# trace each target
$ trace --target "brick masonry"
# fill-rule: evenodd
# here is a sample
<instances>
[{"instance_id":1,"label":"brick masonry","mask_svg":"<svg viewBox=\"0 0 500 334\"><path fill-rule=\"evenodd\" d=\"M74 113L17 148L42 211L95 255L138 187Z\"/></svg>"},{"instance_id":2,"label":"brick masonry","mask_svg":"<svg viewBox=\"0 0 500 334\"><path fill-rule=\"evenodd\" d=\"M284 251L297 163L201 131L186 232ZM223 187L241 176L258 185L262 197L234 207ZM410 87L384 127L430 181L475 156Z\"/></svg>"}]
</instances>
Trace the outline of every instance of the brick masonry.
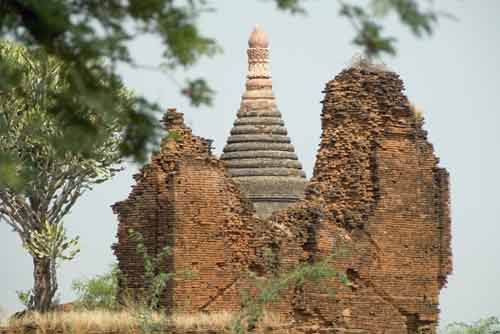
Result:
<instances>
[{"instance_id":1,"label":"brick masonry","mask_svg":"<svg viewBox=\"0 0 500 334\"><path fill-rule=\"evenodd\" d=\"M228 175L224 163L210 154L208 141L196 136L183 124L182 115L172 110L165 115L166 130L178 134L179 139L163 140L161 150L135 178L137 182L128 199L112 206L119 219L118 241L114 249L125 278L120 286L138 294L144 286L143 268L135 250L136 245L127 237L127 229L133 228L144 233L146 245L151 254L158 253L166 244L174 250L165 265L168 270L179 272L189 268L196 274L193 278L172 280L161 302L168 311L179 310L187 311L238 310L240 306L239 290L248 284L245 279L247 270L266 277L263 251L269 247L276 253L278 271L285 272L306 261L316 261L336 252L331 264L348 276L351 283L347 285L334 278L320 287L316 284L307 284L300 289L291 287L270 309L293 318L299 323L337 329L347 333L436 333L439 312L438 295L452 269L450 242L449 189L448 173L438 166L438 160L423 128L423 119L414 110L403 93L403 83L394 72L359 67L345 70L325 86L322 116L322 135L313 176L306 187L305 199L275 213L269 219L260 219L249 202ZM336 291L336 299L325 293L325 287Z\"/></svg>"},{"instance_id":2,"label":"brick masonry","mask_svg":"<svg viewBox=\"0 0 500 334\"><path fill-rule=\"evenodd\" d=\"M224 164L210 153L208 140L192 135L191 130L184 125L182 114L170 109L164 119L165 128L171 135L161 143L161 151L152 157L151 162L134 177L137 182L127 200L114 204L113 209L119 218L118 243L114 245L115 254L124 277L120 285L122 293L126 291L136 297L140 297L144 287L144 265L136 249L137 243L129 237L129 230L133 229L142 233L149 256L157 256L165 246L171 247L172 255L164 262L165 270L179 274L169 284L161 303L167 310L187 311L234 310L239 309L238 283L252 262L256 262L261 243L269 243L273 228L268 226L269 222L259 223L251 203L240 195L240 190L228 175ZM193 275L184 275L189 270Z\"/></svg>"},{"instance_id":3,"label":"brick masonry","mask_svg":"<svg viewBox=\"0 0 500 334\"><path fill-rule=\"evenodd\" d=\"M352 68L344 71L326 85L322 116L322 137L313 176L306 190L306 200L297 207L276 214L272 219L278 223L302 224L305 210L313 211L316 218L310 218L303 230L311 231L312 237L300 246L295 239L289 247L293 249L301 247L309 252L305 256L317 258L331 254L333 248L343 248L349 255L335 257L333 265L345 272L353 284L346 286L336 281L331 282L332 287L338 291L335 303L322 291L311 285L304 290L300 305L295 308L306 320L313 319L324 324L373 333L400 333L435 332L439 314L438 303L439 290L443 287L451 270L450 227L448 177L446 170L438 167L438 161L422 127L423 119L415 112L402 92L404 84L395 73L383 71Z\"/></svg>"}]
</instances>

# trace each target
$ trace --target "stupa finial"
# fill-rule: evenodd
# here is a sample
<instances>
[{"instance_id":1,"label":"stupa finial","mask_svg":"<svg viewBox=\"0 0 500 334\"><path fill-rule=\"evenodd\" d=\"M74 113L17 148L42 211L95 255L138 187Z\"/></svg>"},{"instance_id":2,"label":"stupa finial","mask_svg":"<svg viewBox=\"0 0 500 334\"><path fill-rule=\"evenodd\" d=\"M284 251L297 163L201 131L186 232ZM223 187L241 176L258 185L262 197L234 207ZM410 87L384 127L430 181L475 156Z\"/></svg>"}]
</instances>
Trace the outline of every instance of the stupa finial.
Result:
<instances>
[{"instance_id":1,"label":"stupa finial","mask_svg":"<svg viewBox=\"0 0 500 334\"><path fill-rule=\"evenodd\" d=\"M247 51L248 57L248 69L247 82L246 84L247 90L251 90L263 88L271 88L272 84L271 77L268 65L269 61L269 43L267 33L258 25L256 25L249 38L248 43L249 47Z\"/></svg>"},{"instance_id":2,"label":"stupa finial","mask_svg":"<svg viewBox=\"0 0 500 334\"><path fill-rule=\"evenodd\" d=\"M250 48L267 48L269 47L269 43L267 34L258 24L256 25L255 25L254 29L250 35L248 43Z\"/></svg>"}]
</instances>

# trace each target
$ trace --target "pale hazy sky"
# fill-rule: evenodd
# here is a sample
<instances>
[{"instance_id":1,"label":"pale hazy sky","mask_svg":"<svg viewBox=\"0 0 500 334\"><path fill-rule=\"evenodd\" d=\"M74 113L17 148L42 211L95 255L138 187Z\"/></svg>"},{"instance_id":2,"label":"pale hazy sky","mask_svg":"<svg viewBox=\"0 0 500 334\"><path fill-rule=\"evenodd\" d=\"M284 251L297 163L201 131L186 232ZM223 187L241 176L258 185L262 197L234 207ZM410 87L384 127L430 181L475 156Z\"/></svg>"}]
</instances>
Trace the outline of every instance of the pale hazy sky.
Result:
<instances>
[{"instance_id":1,"label":"pale hazy sky","mask_svg":"<svg viewBox=\"0 0 500 334\"><path fill-rule=\"evenodd\" d=\"M405 83L407 96L424 110L429 137L443 166L450 172L453 234L454 271L441 295L442 322L467 321L491 315L500 316L500 178L500 109L496 100L500 94L500 0L440 0L435 4L453 13L459 21L443 20L432 38L417 40L391 18L387 23L388 30L399 38L398 57L384 59L388 66L400 74ZM271 69L277 101L299 157L309 178L312 173L320 132L321 92L326 82L347 66L357 50L349 43L354 34L349 24L338 16L336 2L325 0L304 1L309 16L293 16L276 11L273 2L252 0L211 0L218 12L206 14L201 20L202 31L218 40L225 54L202 61L187 73L193 76L205 76L218 93L213 108L192 109L169 79L159 73L124 68L120 70L128 86L167 107L176 107L183 113L196 134L215 140L216 154L220 154L238 109L245 79L247 37L257 22L269 33L271 46ZM117 222L109 206L128 195L137 166L128 165L125 171L82 197L66 220L70 235L80 234L82 251L77 260L61 265L59 275L62 301L70 301L73 296L70 289L71 281L77 278L103 273L114 260L110 247L115 240ZM21 247L18 237L0 222L0 306L13 311L20 308L14 291L32 287L32 263ZM160 61L161 49L157 39L145 36L133 44L133 56L142 64L155 65ZM176 75L181 80L183 72Z\"/></svg>"}]
</instances>

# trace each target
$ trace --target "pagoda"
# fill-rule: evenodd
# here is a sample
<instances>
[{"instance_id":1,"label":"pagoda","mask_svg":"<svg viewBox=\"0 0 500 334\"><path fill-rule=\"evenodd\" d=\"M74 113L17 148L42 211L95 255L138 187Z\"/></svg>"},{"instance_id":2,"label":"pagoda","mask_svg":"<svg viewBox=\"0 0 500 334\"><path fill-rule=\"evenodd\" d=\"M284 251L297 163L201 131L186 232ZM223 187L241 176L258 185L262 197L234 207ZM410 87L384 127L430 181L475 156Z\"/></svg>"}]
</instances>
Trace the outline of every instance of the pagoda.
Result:
<instances>
[{"instance_id":1,"label":"pagoda","mask_svg":"<svg viewBox=\"0 0 500 334\"><path fill-rule=\"evenodd\" d=\"M250 36L248 43L248 71L245 88L242 98L240 108L221 158L226 164L230 175L253 204L258 216L262 218L267 218L274 212L285 208L289 205L302 199L307 181L290 139L287 134L281 114L278 110L272 88L272 82L269 67L269 44L267 34L257 25Z\"/></svg>"}]
</instances>

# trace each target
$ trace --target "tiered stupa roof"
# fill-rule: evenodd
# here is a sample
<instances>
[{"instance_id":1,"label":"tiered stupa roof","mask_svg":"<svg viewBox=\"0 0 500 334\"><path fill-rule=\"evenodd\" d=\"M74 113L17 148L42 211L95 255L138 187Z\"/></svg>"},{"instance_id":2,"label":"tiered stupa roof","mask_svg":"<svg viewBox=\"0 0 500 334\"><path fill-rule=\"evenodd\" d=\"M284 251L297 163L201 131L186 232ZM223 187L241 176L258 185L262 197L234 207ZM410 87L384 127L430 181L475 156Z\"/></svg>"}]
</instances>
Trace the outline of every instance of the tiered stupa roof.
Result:
<instances>
[{"instance_id":1,"label":"tiered stupa roof","mask_svg":"<svg viewBox=\"0 0 500 334\"><path fill-rule=\"evenodd\" d=\"M302 166L295 153L280 113L277 108L275 99L272 89L272 81L268 66L269 62L269 44L267 35L260 27L256 26L249 39L248 58L248 72L245 91L242 97L241 105L223 153L221 157L227 164L229 173L253 203L259 216L266 217L275 211L285 207L294 202L302 199L306 181Z\"/></svg>"}]
</instances>

